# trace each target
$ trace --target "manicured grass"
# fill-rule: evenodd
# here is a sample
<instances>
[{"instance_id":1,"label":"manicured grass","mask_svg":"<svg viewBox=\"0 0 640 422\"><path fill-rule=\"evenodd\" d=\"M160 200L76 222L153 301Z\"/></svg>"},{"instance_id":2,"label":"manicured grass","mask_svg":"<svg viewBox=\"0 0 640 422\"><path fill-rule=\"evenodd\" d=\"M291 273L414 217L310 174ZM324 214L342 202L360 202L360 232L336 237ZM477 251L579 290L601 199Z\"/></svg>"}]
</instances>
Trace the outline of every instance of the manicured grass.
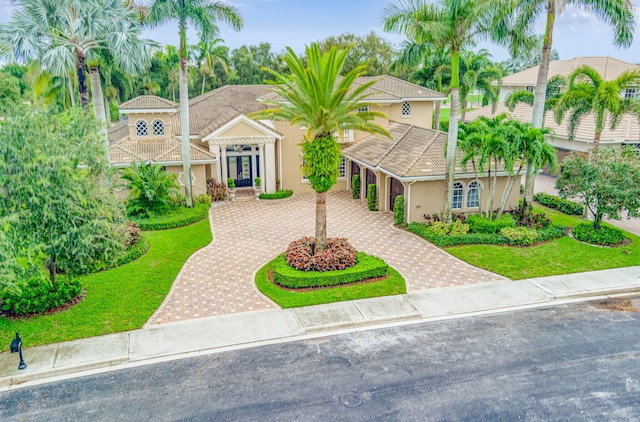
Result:
<instances>
[{"instance_id":1,"label":"manicured grass","mask_svg":"<svg viewBox=\"0 0 640 422\"><path fill-rule=\"evenodd\" d=\"M137 223L142 230L160 230L171 229L188 225L202 220L207 217L210 206L210 204L204 203L197 203L192 208L180 207L171 210L161 215L151 218L129 217L130 220Z\"/></svg>"},{"instance_id":2,"label":"manicured grass","mask_svg":"<svg viewBox=\"0 0 640 422\"><path fill-rule=\"evenodd\" d=\"M144 235L148 239L150 246L148 252L136 261L111 270L80 277L81 282L87 292L85 299L78 304L57 314L38 316L23 320L10 320L0 316L0 331L8 336L7 342L15 331L19 331L26 347L95 336L141 328L163 301L179 271L188 257L211 241L210 222L206 219L198 223L178 229L148 232Z\"/></svg>"},{"instance_id":3,"label":"manicured grass","mask_svg":"<svg viewBox=\"0 0 640 422\"><path fill-rule=\"evenodd\" d=\"M289 308L367 298L402 294L406 293L406 286L403 277L393 268L389 267L389 277L379 281L369 283L340 286L308 291L292 291L283 289L270 282L268 278L268 273L272 263L269 263L260 269L256 275L256 285L260 291L283 308Z\"/></svg>"},{"instance_id":4,"label":"manicured grass","mask_svg":"<svg viewBox=\"0 0 640 422\"><path fill-rule=\"evenodd\" d=\"M502 275L512 279L520 279L597 270L620 267L640 265L640 238L625 232L626 236L633 242L626 246L610 248L586 244L569 237L565 237L543 244L526 248L488 245L476 245L449 247L446 251L459 258L473 265ZM544 212L554 223L571 227L586 220L580 217L571 216L543 207L536 207L533 212Z\"/></svg>"}]
</instances>

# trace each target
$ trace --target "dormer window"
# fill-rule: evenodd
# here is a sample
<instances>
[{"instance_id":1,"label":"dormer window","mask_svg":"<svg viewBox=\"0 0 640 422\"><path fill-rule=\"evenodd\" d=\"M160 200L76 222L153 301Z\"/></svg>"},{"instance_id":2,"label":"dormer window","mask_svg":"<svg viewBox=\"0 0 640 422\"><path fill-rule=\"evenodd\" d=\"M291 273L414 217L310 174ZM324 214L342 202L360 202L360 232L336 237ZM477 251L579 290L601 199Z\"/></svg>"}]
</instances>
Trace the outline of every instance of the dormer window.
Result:
<instances>
[{"instance_id":1,"label":"dormer window","mask_svg":"<svg viewBox=\"0 0 640 422\"><path fill-rule=\"evenodd\" d=\"M405 100L402 104L402 117L405 118L410 117L411 115L411 106L410 102L406 101Z\"/></svg>"},{"instance_id":2,"label":"dormer window","mask_svg":"<svg viewBox=\"0 0 640 422\"><path fill-rule=\"evenodd\" d=\"M137 120L135 124L136 132L136 136L141 137L145 137L149 135L148 124L145 120Z\"/></svg>"},{"instance_id":3,"label":"dormer window","mask_svg":"<svg viewBox=\"0 0 640 422\"><path fill-rule=\"evenodd\" d=\"M159 119L157 119L152 122L152 128L154 137L155 136L161 136L165 134L164 121Z\"/></svg>"}]
</instances>

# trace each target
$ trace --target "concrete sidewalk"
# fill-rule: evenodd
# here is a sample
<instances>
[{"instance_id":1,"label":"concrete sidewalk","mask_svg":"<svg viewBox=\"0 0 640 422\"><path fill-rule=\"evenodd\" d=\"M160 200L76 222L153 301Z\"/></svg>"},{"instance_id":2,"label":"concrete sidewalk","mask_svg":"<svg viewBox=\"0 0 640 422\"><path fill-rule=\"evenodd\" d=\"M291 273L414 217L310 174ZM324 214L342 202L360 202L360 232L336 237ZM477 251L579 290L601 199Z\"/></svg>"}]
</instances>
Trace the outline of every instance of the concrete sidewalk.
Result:
<instances>
[{"instance_id":1,"label":"concrete sidewalk","mask_svg":"<svg viewBox=\"0 0 640 422\"><path fill-rule=\"evenodd\" d=\"M413 323L564 303L571 301L640 292L640 266L515 281L505 281L425 290L402 295L351 301L283 310L266 310L172 323L133 331L37 347L24 346L24 359L29 367L19 372L17 354L0 353L0 392L59 379L124 368L161 361L193 356L227 350L302 339L314 336L347 332L392 324ZM12 337L6 333L7 346Z\"/></svg>"}]
</instances>

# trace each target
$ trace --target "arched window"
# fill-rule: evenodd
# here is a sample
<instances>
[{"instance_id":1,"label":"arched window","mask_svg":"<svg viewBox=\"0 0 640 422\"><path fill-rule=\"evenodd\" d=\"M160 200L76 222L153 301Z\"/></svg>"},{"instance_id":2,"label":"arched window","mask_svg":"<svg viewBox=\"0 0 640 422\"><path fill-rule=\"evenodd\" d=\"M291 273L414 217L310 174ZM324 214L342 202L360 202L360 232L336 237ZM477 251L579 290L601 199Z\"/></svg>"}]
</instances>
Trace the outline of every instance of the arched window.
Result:
<instances>
[{"instance_id":1,"label":"arched window","mask_svg":"<svg viewBox=\"0 0 640 422\"><path fill-rule=\"evenodd\" d=\"M478 182L474 181L468 185L467 198L467 208L478 208L479 206L481 186Z\"/></svg>"},{"instance_id":2,"label":"arched window","mask_svg":"<svg viewBox=\"0 0 640 422\"><path fill-rule=\"evenodd\" d=\"M453 194L452 209L461 209L463 205L463 196L464 187L462 183L460 182L455 182L453 186Z\"/></svg>"},{"instance_id":3,"label":"arched window","mask_svg":"<svg viewBox=\"0 0 640 422\"><path fill-rule=\"evenodd\" d=\"M165 134L164 124L163 120L157 119L152 122L152 127L153 135L156 136L161 136Z\"/></svg>"},{"instance_id":4,"label":"arched window","mask_svg":"<svg viewBox=\"0 0 640 422\"><path fill-rule=\"evenodd\" d=\"M149 133L148 128L148 123L144 120L137 120L135 124L136 130L136 135L139 137L144 137L148 136Z\"/></svg>"}]
</instances>

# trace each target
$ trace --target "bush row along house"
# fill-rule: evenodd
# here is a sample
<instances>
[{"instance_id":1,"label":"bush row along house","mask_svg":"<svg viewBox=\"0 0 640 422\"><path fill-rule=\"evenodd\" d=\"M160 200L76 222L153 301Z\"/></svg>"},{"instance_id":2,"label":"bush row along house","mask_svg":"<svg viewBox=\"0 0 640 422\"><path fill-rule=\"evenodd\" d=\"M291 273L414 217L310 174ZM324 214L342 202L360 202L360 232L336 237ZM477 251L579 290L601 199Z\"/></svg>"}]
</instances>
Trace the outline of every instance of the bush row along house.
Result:
<instances>
[{"instance_id":1,"label":"bush row along house","mask_svg":"<svg viewBox=\"0 0 640 422\"><path fill-rule=\"evenodd\" d=\"M371 107L386 114L388 119L377 118L375 122L389 129L393 139L381 138L357 131L345 131L339 139L343 154L338 182L332 189L336 191L351 190L351 179L358 173L361 178L361 198L365 201L368 184L377 185L378 210L392 210L397 195L405 195L407 221L422 221L424 215L441 214L444 203L444 186L446 133L432 129L432 114L434 103L446 99L442 94L390 76L359 78L358 83L377 81L367 91L367 104L362 108ZM264 100L276 98L269 85L228 85L189 100L193 195L205 193L207 178L223 181L233 178L238 189L251 188L256 177L261 177L264 192L274 192L277 186L300 193L313 191L301 170L301 146L305 129L280 121L256 121L246 116L250 113L265 108ZM113 167L127 167L133 162L157 163L178 176L178 181L183 185L179 105L156 96L140 96L120 105L120 111L129 118L110 128L110 159ZM478 182L471 170L457 166L454 194L454 213L476 213L486 194L482 188L488 184L485 174ZM496 193L501 196L507 174L502 168ZM517 188L509 199L509 206L517 206L518 194Z\"/></svg>"}]
</instances>

